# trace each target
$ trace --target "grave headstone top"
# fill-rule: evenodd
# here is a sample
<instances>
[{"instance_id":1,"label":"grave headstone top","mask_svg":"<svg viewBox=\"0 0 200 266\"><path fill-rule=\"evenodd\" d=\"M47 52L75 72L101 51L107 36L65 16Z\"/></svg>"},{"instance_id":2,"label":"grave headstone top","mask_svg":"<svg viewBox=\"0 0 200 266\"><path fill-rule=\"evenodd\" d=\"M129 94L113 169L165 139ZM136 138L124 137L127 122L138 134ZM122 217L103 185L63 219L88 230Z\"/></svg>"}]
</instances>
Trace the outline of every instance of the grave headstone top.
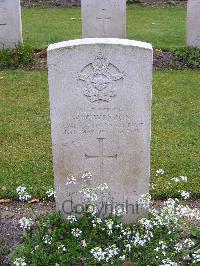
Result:
<instances>
[{"instance_id":1,"label":"grave headstone top","mask_svg":"<svg viewBox=\"0 0 200 266\"><path fill-rule=\"evenodd\" d=\"M0 0L0 49L13 49L22 42L22 30L21 17L21 13L20 0Z\"/></svg>"},{"instance_id":2,"label":"grave headstone top","mask_svg":"<svg viewBox=\"0 0 200 266\"><path fill-rule=\"evenodd\" d=\"M125 38L126 32L126 0L100 0L102 1L96 0L81 0L82 20L82 37L85 38Z\"/></svg>"},{"instance_id":3,"label":"grave headstone top","mask_svg":"<svg viewBox=\"0 0 200 266\"><path fill-rule=\"evenodd\" d=\"M50 96L52 142L57 210L61 210L66 217L71 212L71 205L68 200L72 198L75 212L78 205L80 206L84 200L78 193L81 189L81 179L76 179L76 185L69 181L69 176L79 177L86 171L93 173L93 178L86 184L96 188L103 183L107 183L109 188L109 195L103 200L115 204L125 204L130 207L134 205L139 196L149 191L150 162L151 108L152 49L151 44L121 39L81 39L49 45L48 52L49 88ZM127 221L132 221L144 214L135 212L131 209L127 216ZM67 187L65 183L71 183Z\"/></svg>"}]
</instances>

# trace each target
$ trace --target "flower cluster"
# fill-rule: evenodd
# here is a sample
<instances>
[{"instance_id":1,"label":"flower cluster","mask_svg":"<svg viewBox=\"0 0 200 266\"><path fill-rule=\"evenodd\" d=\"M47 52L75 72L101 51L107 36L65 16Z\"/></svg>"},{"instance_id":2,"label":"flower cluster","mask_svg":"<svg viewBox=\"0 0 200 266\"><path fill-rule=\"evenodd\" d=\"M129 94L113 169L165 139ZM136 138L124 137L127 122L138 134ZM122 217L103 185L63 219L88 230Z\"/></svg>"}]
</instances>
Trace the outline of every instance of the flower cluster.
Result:
<instances>
[{"instance_id":1,"label":"flower cluster","mask_svg":"<svg viewBox=\"0 0 200 266\"><path fill-rule=\"evenodd\" d=\"M99 262L104 261L108 262L114 258L114 257L118 255L120 251L118 247L117 248L115 244L112 244L114 245L108 247L103 250L103 249L99 247L95 247L95 248L91 250L91 253L95 259Z\"/></svg>"},{"instance_id":2,"label":"flower cluster","mask_svg":"<svg viewBox=\"0 0 200 266\"><path fill-rule=\"evenodd\" d=\"M75 185L76 183L76 178L72 176L68 176L67 179L66 186L73 184Z\"/></svg>"},{"instance_id":3,"label":"flower cluster","mask_svg":"<svg viewBox=\"0 0 200 266\"><path fill-rule=\"evenodd\" d=\"M173 177L171 180L175 182L175 183L186 182L188 181L188 177L186 176L180 176L178 177Z\"/></svg>"},{"instance_id":4,"label":"flower cluster","mask_svg":"<svg viewBox=\"0 0 200 266\"><path fill-rule=\"evenodd\" d=\"M162 264L159 266L178 266L178 264L177 263L172 261L172 260L168 258L163 260L162 259Z\"/></svg>"},{"instance_id":5,"label":"flower cluster","mask_svg":"<svg viewBox=\"0 0 200 266\"><path fill-rule=\"evenodd\" d=\"M120 217L125 216L127 213L125 206L117 206L113 209L112 214L117 216Z\"/></svg>"},{"instance_id":6,"label":"flower cluster","mask_svg":"<svg viewBox=\"0 0 200 266\"><path fill-rule=\"evenodd\" d=\"M73 228L71 232L73 236L77 238L81 236L82 232L80 229L76 228L74 228L74 230Z\"/></svg>"},{"instance_id":7,"label":"flower cluster","mask_svg":"<svg viewBox=\"0 0 200 266\"><path fill-rule=\"evenodd\" d=\"M92 174L89 172L85 172L81 177L84 181L88 180L92 178Z\"/></svg>"},{"instance_id":8,"label":"flower cluster","mask_svg":"<svg viewBox=\"0 0 200 266\"><path fill-rule=\"evenodd\" d=\"M67 248L63 245L59 245L58 248L58 250L62 250L63 252L67 252Z\"/></svg>"},{"instance_id":9,"label":"flower cluster","mask_svg":"<svg viewBox=\"0 0 200 266\"><path fill-rule=\"evenodd\" d=\"M160 176L164 175L164 170L163 169L159 169L157 170L156 171L156 176Z\"/></svg>"},{"instance_id":10,"label":"flower cluster","mask_svg":"<svg viewBox=\"0 0 200 266\"><path fill-rule=\"evenodd\" d=\"M52 236L48 235L44 235L42 239L43 240L45 244L51 245L52 244L52 240L53 240Z\"/></svg>"},{"instance_id":11,"label":"flower cluster","mask_svg":"<svg viewBox=\"0 0 200 266\"><path fill-rule=\"evenodd\" d=\"M104 184L100 184L97 188L101 191L104 191L108 189L108 187L107 183L102 183Z\"/></svg>"},{"instance_id":12,"label":"flower cluster","mask_svg":"<svg viewBox=\"0 0 200 266\"><path fill-rule=\"evenodd\" d=\"M190 196L190 192L184 191L179 191L180 194L181 192L181 197L184 199L188 199Z\"/></svg>"},{"instance_id":13,"label":"flower cluster","mask_svg":"<svg viewBox=\"0 0 200 266\"><path fill-rule=\"evenodd\" d=\"M22 186L18 186L20 187L17 187L16 191L18 195L20 201L24 201L23 202L28 200L32 197L31 196L26 190L26 187Z\"/></svg>"},{"instance_id":14,"label":"flower cluster","mask_svg":"<svg viewBox=\"0 0 200 266\"><path fill-rule=\"evenodd\" d=\"M22 217L24 218L22 218L19 220L20 226L23 230L30 230L30 229L33 225L34 224L32 219L30 218Z\"/></svg>"},{"instance_id":15,"label":"flower cluster","mask_svg":"<svg viewBox=\"0 0 200 266\"><path fill-rule=\"evenodd\" d=\"M67 220L71 223L77 222L77 220L75 216L73 215L71 215L67 217Z\"/></svg>"},{"instance_id":16,"label":"flower cluster","mask_svg":"<svg viewBox=\"0 0 200 266\"><path fill-rule=\"evenodd\" d=\"M14 265L19 266L26 266L27 265L25 261L25 258L16 258L14 262L13 263Z\"/></svg>"},{"instance_id":17,"label":"flower cluster","mask_svg":"<svg viewBox=\"0 0 200 266\"><path fill-rule=\"evenodd\" d=\"M151 197L152 196L148 193L141 195L139 199L138 200L138 205L142 208L146 209L150 209L150 207L151 207L153 203Z\"/></svg>"},{"instance_id":18,"label":"flower cluster","mask_svg":"<svg viewBox=\"0 0 200 266\"><path fill-rule=\"evenodd\" d=\"M62 219L60 213L52 213L45 224L44 220L41 225L37 224L36 235L32 230L26 234L24 245L24 249L18 248L13 265L23 266L34 261L35 264L45 265L45 255L49 260L49 265L66 265L66 260L69 265L76 265L82 261L87 261L88 265L123 265L124 261L129 261L134 264L140 265L141 261L146 265L175 266L187 259L192 263L196 263L200 262L200 252L193 238L187 238L183 228L184 226L187 233L189 228L185 226L187 220L195 219L200 220L200 210L186 206L177 199L170 198L163 202L163 206L155 207L150 194L143 194L137 201L139 207L147 210L149 214L147 218L138 219L137 222L128 225L123 223L120 217L126 214L124 204L118 205L115 209L111 208L111 212L108 216L103 213L101 218L97 216L100 212L95 205L99 195L99 192L103 194L108 188L106 183L99 185L94 188L86 187L87 181L92 178L91 173L87 172L80 178L84 182L79 191L87 201L85 205L87 211L79 218L73 215L69 215L66 220ZM20 226L25 229L30 229L32 225L32 220L24 217L20 220ZM72 175L68 179L67 186L76 183L76 179ZM190 193L180 189L181 196L185 199L189 197ZM19 187L18 192L24 195L28 194L25 187ZM164 175L164 171L160 168L157 172L157 176ZM182 182L187 182L187 178L183 176L177 178ZM44 257L39 255L44 246L46 249ZM50 262L52 251L55 255ZM53 194L53 190L48 193Z\"/></svg>"},{"instance_id":19,"label":"flower cluster","mask_svg":"<svg viewBox=\"0 0 200 266\"><path fill-rule=\"evenodd\" d=\"M199 263L200 261L200 249L196 250L195 250L192 255L193 259L194 264L195 263Z\"/></svg>"},{"instance_id":20,"label":"flower cluster","mask_svg":"<svg viewBox=\"0 0 200 266\"><path fill-rule=\"evenodd\" d=\"M46 194L47 198L54 198L55 196L55 192L53 188L50 188L50 189L46 191Z\"/></svg>"},{"instance_id":21,"label":"flower cluster","mask_svg":"<svg viewBox=\"0 0 200 266\"><path fill-rule=\"evenodd\" d=\"M97 200L98 199L97 194L96 194L94 189L86 187L85 188L81 188L83 189L79 191L82 195L83 193L84 198L86 198L89 202L93 202Z\"/></svg>"},{"instance_id":22,"label":"flower cluster","mask_svg":"<svg viewBox=\"0 0 200 266\"><path fill-rule=\"evenodd\" d=\"M102 222L102 221L99 217L95 217L92 221L92 223L93 227L97 227L96 226L101 224Z\"/></svg>"}]
</instances>

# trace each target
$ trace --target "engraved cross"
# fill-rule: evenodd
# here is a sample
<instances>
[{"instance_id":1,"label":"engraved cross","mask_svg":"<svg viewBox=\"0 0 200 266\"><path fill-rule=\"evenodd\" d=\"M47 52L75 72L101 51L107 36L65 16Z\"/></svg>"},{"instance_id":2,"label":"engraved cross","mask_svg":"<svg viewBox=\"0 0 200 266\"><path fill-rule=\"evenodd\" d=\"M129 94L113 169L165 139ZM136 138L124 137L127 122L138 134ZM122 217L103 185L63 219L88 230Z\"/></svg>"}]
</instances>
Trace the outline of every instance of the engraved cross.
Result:
<instances>
[{"instance_id":1,"label":"engraved cross","mask_svg":"<svg viewBox=\"0 0 200 266\"><path fill-rule=\"evenodd\" d=\"M106 25L106 21L111 20L111 16L106 16L104 13L104 15L97 17L95 18L102 21L103 23L103 33L106 34L105 25ZM103 9L101 10L105 13L105 9Z\"/></svg>"},{"instance_id":2,"label":"engraved cross","mask_svg":"<svg viewBox=\"0 0 200 266\"><path fill-rule=\"evenodd\" d=\"M117 159L118 155L119 154L111 155L104 155L104 142L105 138L97 138L97 139L99 143L99 154L97 155L92 156L87 154L85 154L85 158L88 159L98 159L99 157L100 161L100 176L101 174L100 178L102 184L102 179L104 176L104 159L109 158L113 158Z\"/></svg>"}]
</instances>

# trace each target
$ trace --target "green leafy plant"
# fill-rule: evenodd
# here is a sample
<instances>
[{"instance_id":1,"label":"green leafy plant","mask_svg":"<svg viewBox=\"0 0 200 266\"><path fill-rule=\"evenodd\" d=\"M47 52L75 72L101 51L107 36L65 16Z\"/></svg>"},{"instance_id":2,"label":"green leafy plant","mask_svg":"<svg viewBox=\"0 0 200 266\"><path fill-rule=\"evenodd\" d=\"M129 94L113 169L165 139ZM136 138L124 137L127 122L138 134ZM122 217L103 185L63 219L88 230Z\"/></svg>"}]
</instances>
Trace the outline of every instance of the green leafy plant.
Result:
<instances>
[{"instance_id":1,"label":"green leafy plant","mask_svg":"<svg viewBox=\"0 0 200 266\"><path fill-rule=\"evenodd\" d=\"M191 239L186 237L180 224L176 227L175 220L171 217L168 222L167 213L169 209L165 209L165 218L151 213L149 219L144 218L134 225L126 225L122 223L120 218L110 215L106 219L102 220L96 216L88 213L84 215L79 219L74 216L68 216L67 220L63 220L60 213L54 213L36 223L35 227L24 235L22 244L16 249L12 255L12 261L24 260L25 265L114 265L122 265L126 260L137 265L150 265L154 266L161 265L178 265L177 263L182 261L186 256L192 261L193 250L198 250L198 244ZM159 217L162 220L155 220Z\"/></svg>"},{"instance_id":2,"label":"green leafy plant","mask_svg":"<svg viewBox=\"0 0 200 266\"><path fill-rule=\"evenodd\" d=\"M26 67L31 65L33 61L33 58L34 50L30 45L26 44L27 45L21 45L15 48L17 49L13 50L4 50L0 51L0 67L1 69L5 68L9 68Z\"/></svg>"},{"instance_id":3,"label":"green leafy plant","mask_svg":"<svg viewBox=\"0 0 200 266\"><path fill-rule=\"evenodd\" d=\"M178 60L182 66L182 67L186 66L192 69L199 69L200 67L200 49L191 47L184 47L182 48L177 48L172 51L176 60Z\"/></svg>"},{"instance_id":4,"label":"green leafy plant","mask_svg":"<svg viewBox=\"0 0 200 266\"><path fill-rule=\"evenodd\" d=\"M153 206L150 194L143 194L137 201L140 210L148 212L148 218L142 218L135 223L127 224L123 223L122 217L125 217L128 211L122 204L118 205L108 214L106 212L99 216L98 199L100 200L108 188L106 183L100 185L96 187L87 187L88 182L92 177L91 173L87 172L79 179L83 182L80 192L84 199L84 211L81 217L74 216L77 214L73 209L65 215L66 220L63 219L60 212L51 214L39 220L37 218L34 225L32 219L24 217L20 220L20 225L24 230L24 234L22 244L18 246L11 256L12 265L24 266L29 265L39 266L56 265L62 266L67 265L105 265L123 265L128 262L137 266L143 265L158 266L164 266L168 265L177 266L187 258L194 265L200 261L200 250L198 238L198 229L193 229L192 233L187 234L191 229L190 224L185 225L186 220L195 219L200 219L200 212L196 209L192 209L187 206L180 204L178 199L169 199L164 202L163 207L155 208ZM25 187L17 187L17 192L22 202L31 197L27 192ZM67 187L76 186L76 178L72 176L68 176L66 185ZM157 174L163 174L164 170L158 169ZM53 195L52 191L48 191L47 195Z\"/></svg>"}]
</instances>

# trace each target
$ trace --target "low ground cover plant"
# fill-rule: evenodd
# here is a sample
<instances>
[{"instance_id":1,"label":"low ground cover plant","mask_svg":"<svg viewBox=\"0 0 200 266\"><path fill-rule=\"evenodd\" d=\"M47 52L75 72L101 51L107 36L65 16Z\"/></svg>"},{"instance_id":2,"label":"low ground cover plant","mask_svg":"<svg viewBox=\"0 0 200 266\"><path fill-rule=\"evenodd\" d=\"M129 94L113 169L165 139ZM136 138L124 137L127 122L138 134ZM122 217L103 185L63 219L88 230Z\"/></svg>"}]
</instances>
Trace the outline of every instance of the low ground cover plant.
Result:
<instances>
[{"instance_id":1,"label":"low ground cover plant","mask_svg":"<svg viewBox=\"0 0 200 266\"><path fill-rule=\"evenodd\" d=\"M28 44L23 45L17 46L15 50L1 50L0 53L0 69L11 68L30 67L33 61L34 49Z\"/></svg>"},{"instance_id":2,"label":"low ground cover plant","mask_svg":"<svg viewBox=\"0 0 200 266\"><path fill-rule=\"evenodd\" d=\"M192 69L200 69L200 49L192 47L183 47L181 48L177 48L172 50L172 52L175 58L175 60L179 62L180 68L186 66L184 67L188 67Z\"/></svg>"},{"instance_id":3,"label":"low ground cover plant","mask_svg":"<svg viewBox=\"0 0 200 266\"><path fill-rule=\"evenodd\" d=\"M107 184L100 184L97 188L87 187L87 180L92 178L91 173L85 173L82 177L83 183L80 192L85 198L86 211L81 217L77 217L74 213L68 215L66 220L63 219L60 212L53 213L40 219L33 220L29 218L23 217L19 222L20 226L24 229L23 241L11 255L12 265L22 266L29 265L57 265L126 265L125 263L129 263L128 265L177 266L184 262L184 263L196 265L200 262L200 229L191 225L190 220L200 220L200 213L197 209L191 208L182 203L177 199L170 198L165 201L162 208L154 208L150 194L143 194L138 201L139 207L147 210L148 214L147 218L141 218L136 223L128 224L123 223L122 219L126 214L126 210L121 207L117 207L108 215L104 217L99 217L97 208L95 203L98 201L99 193L104 193L109 191ZM31 198L25 187L19 186L17 190L20 200L25 201ZM66 185L70 190L70 186L76 186L76 178L69 176ZM50 189L47 193L47 197L51 198L56 194ZM188 198L189 194L185 193L181 193L183 198ZM157 174L162 174L163 169L158 169ZM185 182L187 177L181 177Z\"/></svg>"}]
</instances>

